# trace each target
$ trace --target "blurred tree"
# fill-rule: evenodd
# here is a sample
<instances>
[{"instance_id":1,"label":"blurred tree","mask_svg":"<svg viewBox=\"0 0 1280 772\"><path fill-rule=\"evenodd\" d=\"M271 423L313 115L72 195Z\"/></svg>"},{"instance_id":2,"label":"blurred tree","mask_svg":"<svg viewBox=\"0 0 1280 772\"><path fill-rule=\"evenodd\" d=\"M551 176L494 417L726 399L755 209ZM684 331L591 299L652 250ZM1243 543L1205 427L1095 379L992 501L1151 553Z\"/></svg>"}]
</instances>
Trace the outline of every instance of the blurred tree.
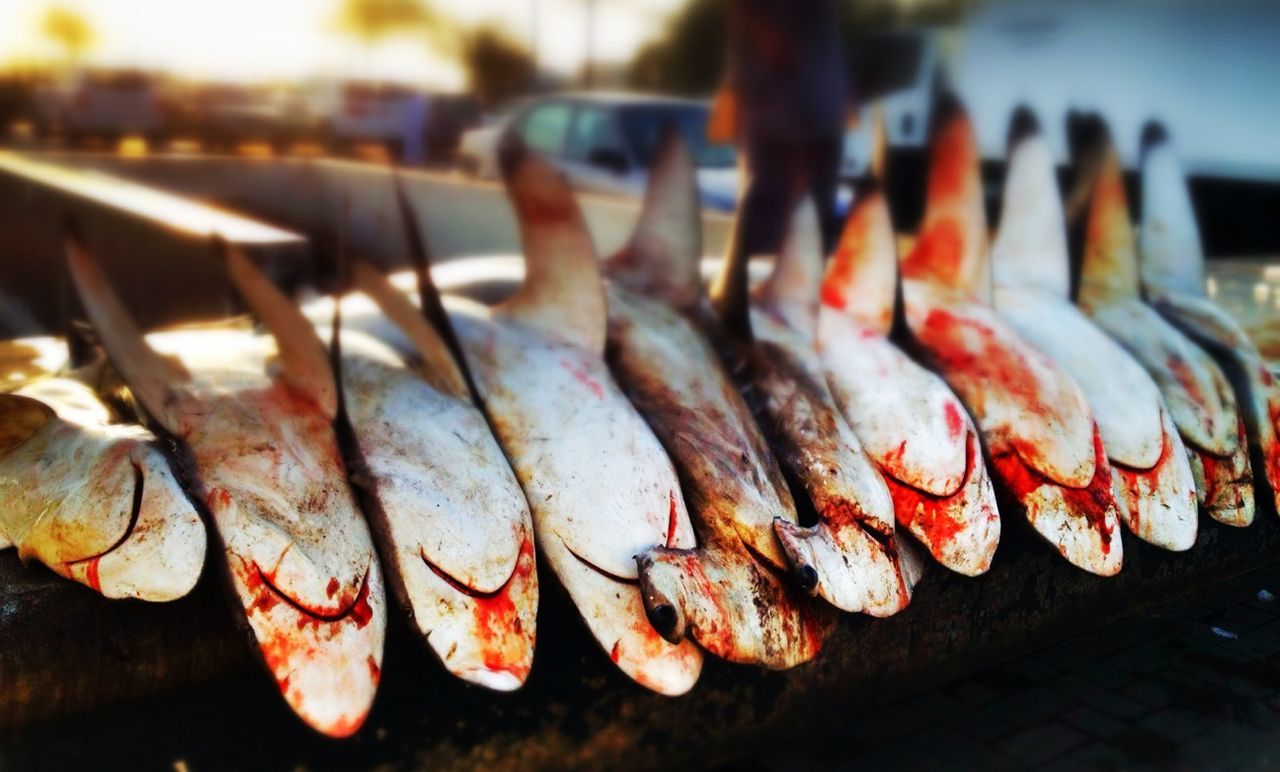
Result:
<instances>
[{"instance_id":1,"label":"blurred tree","mask_svg":"<svg viewBox=\"0 0 1280 772\"><path fill-rule=\"evenodd\" d=\"M376 43L389 37L406 34L424 34L431 45L439 51L452 51L457 42L449 21L422 0L342 0L337 18L339 28L357 37L367 47L371 47Z\"/></svg>"},{"instance_id":2,"label":"blurred tree","mask_svg":"<svg viewBox=\"0 0 1280 772\"><path fill-rule=\"evenodd\" d=\"M48 9L41 20L41 33L62 48L67 64L73 67L78 65L81 57L93 44L95 35L91 26L84 16L73 10L63 7L55 6Z\"/></svg>"},{"instance_id":3,"label":"blurred tree","mask_svg":"<svg viewBox=\"0 0 1280 772\"><path fill-rule=\"evenodd\" d=\"M485 107L490 107L528 90L535 78L535 63L527 48L493 26L482 26L468 34L465 39L462 55L471 90Z\"/></svg>"}]
</instances>

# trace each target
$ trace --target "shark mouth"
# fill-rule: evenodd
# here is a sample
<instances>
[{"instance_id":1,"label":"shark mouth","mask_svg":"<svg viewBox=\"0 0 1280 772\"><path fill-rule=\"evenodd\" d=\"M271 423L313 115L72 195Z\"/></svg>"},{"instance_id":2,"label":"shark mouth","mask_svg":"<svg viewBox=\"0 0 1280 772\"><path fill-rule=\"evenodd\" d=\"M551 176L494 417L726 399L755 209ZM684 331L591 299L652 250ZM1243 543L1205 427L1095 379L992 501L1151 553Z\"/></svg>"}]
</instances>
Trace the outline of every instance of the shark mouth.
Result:
<instances>
[{"instance_id":1,"label":"shark mouth","mask_svg":"<svg viewBox=\"0 0 1280 772\"><path fill-rule=\"evenodd\" d=\"M110 546L97 554L64 563L69 568L84 565L84 582L95 591L101 593L102 589L99 574L99 565L101 558L113 552L126 543L133 534L137 526L141 511L144 485L144 476L142 470L136 463L132 463L134 474L134 484L130 516L129 521L122 535Z\"/></svg>"},{"instance_id":2,"label":"shark mouth","mask_svg":"<svg viewBox=\"0 0 1280 772\"><path fill-rule=\"evenodd\" d=\"M894 502L895 515L908 531L916 527L926 535L930 546L949 543L970 525L963 520L964 512L953 513L954 503L965 500L965 492L974 472L977 456L977 439L973 431L968 431L966 438L966 454L965 469L958 486L949 493L939 495L921 489L892 476L887 469L881 468Z\"/></svg>"},{"instance_id":3,"label":"shark mouth","mask_svg":"<svg viewBox=\"0 0 1280 772\"><path fill-rule=\"evenodd\" d=\"M436 575L459 593L472 598L484 600L494 598L505 592L509 587L517 571L518 563L514 564L510 573L497 589L487 592L477 590L468 586L457 580L431 561L420 547L419 555L424 564Z\"/></svg>"},{"instance_id":4,"label":"shark mouth","mask_svg":"<svg viewBox=\"0 0 1280 772\"><path fill-rule=\"evenodd\" d=\"M622 577L605 570L578 554L561 539L561 543L564 545L566 550L578 561L592 571L610 580L624 585L639 586L639 579L630 579Z\"/></svg>"},{"instance_id":5,"label":"shark mouth","mask_svg":"<svg viewBox=\"0 0 1280 772\"><path fill-rule=\"evenodd\" d=\"M350 618L361 628L368 622L371 614L368 600L369 588L369 570L367 566L360 583L360 589L351 601L334 612L317 611L304 605L274 584L270 576L255 563L254 567L259 582L275 598L303 615L319 622L330 623L341 622ZM254 602L255 606L264 605L261 596Z\"/></svg>"}]
</instances>

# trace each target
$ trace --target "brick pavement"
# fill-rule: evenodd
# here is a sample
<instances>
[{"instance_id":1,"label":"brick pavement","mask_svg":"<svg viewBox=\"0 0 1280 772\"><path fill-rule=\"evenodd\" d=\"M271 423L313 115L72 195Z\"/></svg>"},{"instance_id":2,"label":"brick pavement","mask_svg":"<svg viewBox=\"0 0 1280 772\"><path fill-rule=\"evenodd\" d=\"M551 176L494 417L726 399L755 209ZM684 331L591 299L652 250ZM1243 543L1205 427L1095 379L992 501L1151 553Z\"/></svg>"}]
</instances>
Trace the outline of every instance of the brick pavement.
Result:
<instances>
[{"instance_id":1,"label":"brick pavement","mask_svg":"<svg viewBox=\"0 0 1280 772\"><path fill-rule=\"evenodd\" d=\"M851 718L846 724L789 741L770 754L727 767L746 770L858 768L869 769L1259 769L1280 769L1280 627L1280 567L1280 563L1219 584L1145 615L1102 627L947 685Z\"/></svg>"}]
</instances>

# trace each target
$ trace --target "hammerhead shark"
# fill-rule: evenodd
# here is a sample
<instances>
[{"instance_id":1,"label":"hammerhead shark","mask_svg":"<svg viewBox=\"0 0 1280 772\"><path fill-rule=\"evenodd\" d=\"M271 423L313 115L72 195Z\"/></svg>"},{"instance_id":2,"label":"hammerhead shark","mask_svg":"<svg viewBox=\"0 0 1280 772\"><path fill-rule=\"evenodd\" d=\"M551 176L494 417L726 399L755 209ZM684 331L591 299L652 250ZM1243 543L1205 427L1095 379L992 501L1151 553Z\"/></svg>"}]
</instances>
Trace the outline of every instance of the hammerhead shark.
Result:
<instances>
[{"instance_id":1,"label":"hammerhead shark","mask_svg":"<svg viewBox=\"0 0 1280 772\"><path fill-rule=\"evenodd\" d=\"M793 525L798 517L783 474L737 388L723 370L703 330L708 321L699 270L701 225L693 163L674 132L665 137L656 155L641 216L628 243L605 264L608 298L608 360L622 387L659 438L675 464L697 535L697 548L657 546L637 556L641 586L650 621L672 643L689 636L710 653L731 661L781 669L805 662L817 654L825 627L825 617L811 600L784 582L788 563L774 530L775 518Z\"/></svg>"},{"instance_id":2,"label":"hammerhead shark","mask_svg":"<svg viewBox=\"0 0 1280 772\"><path fill-rule=\"evenodd\" d=\"M1147 300L1168 320L1202 346L1213 356L1234 387L1253 453L1253 465L1261 466L1277 507L1280 512L1280 383L1246 333L1231 316L1212 302L1206 295L1204 253L1187 183L1173 143L1161 125L1151 123L1144 132L1142 146L1142 218L1139 243L1141 277Z\"/></svg>"},{"instance_id":3,"label":"hammerhead shark","mask_svg":"<svg viewBox=\"0 0 1280 772\"><path fill-rule=\"evenodd\" d=\"M982 432L997 486L1011 503L1022 509L1033 528L1073 565L1099 575L1114 575L1122 567L1123 549L1118 527L1118 511L1103 443L1083 391L1061 366L1027 342L993 307L993 287L977 149L969 119L957 100L944 100L937 109L927 193L928 203L918 242L902 264L906 320L924 356L963 401Z\"/></svg>"},{"instance_id":4,"label":"hammerhead shark","mask_svg":"<svg viewBox=\"0 0 1280 772\"><path fill-rule=\"evenodd\" d=\"M963 405L939 377L915 362L891 340L899 313L900 283L895 237L885 196L876 185L868 185L858 196L822 282L818 339L827 381L843 413L882 474L892 496L897 524L917 538L942 565L970 577L988 571L998 543L1001 525L994 492L982 453L978 433Z\"/></svg>"},{"instance_id":5,"label":"hammerhead shark","mask_svg":"<svg viewBox=\"0 0 1280 772\"><path fill-rule=\"evenodd\" d=\"M748 255L736 232L721 272L710 293L718 319L721 356L741 387L754 397L753 410L784 469L817 513L817 525L806 527L782 517L774 520L778 538L802 585L840 609L887 617L906 607L923 565L895 536L894 505L888 487L841 412L827 383L818 347L818 316L823 254L815 205L806 197L793 209L787 233L769 276L753 288L747 287Z\"/></svg>"},{"instance_id":6,"label":"hammerhead shark","mask_svg":"<svg viewBox=\"0 0 1280 772\"><path fill-rule=\"evenodd\" d=\"M1187 447L1200 503L1211 517L1228 525L1246 526L1253 522L1255 507L1250 461L1245 431L1230 384L1212 357L1143 301L1135 242L1118 160L1106 129L1099 119L1092 123L1092 147L1077 147L1080 171L1073 200L1089 202L1076 216L1076 226L1084 230L1077 304L1100 327L1125 348L1145 368L1159 387L1167 408Z\"/></svg>"},{"instance_id":7,"label":"hammerhead shark","mask_svg":"<svg viewBox=\"0 0 1280 772\"><path fill-rule=\"evenodd\" d=\"M635 557L658 547L693 549L695 537L677 475L659 440L614 381L604 359L607 325L605 292L595 250L571 191L551 166L529 153L510 159L507 187L520 225L527 276L515 295L494 307L454 298L445 298L450 320L491 427L509 459L529 503L540 552L567 591L594 637L625 674L652 690L673 696L690 690L701 672L702 652L691 642L669 643L647 618Z\"/></svg>"},{"instance_id":8,"label":"hammerhead shark","mask_svg":"<svg viewBox=\"0 0 1280 772\"><path fill-rule=\"evenodd\" d=\"M1056 180L1052 155L1032 114L1024 109L1015 114L1010 131L1008 168L999 230L993 246L994 296L996 308L1020 335L1069 373L1084 392L1095 417L1112 470L1114 488L1121 519L1132 533L1150 543L1174 551L1189 549L1195 541L1198 520L1195 483L1185 449L1157 387L1138 362L1070 302L1070 272L1064 211Z\"/></svg>"},{"instance_id":9,"label":"hammerhead shark","mask_svg":"<svg viewBox=\"0 0 1280 772\"><path fill-rule=\"evenodd\" d=\"M0 349L0 383L21 382L17 388L0 394L0 525L0 547L16 546L23 561L37 560L59 575L80 582L106 597L168 602L186 595L195 586L204 566L207 540L205 526L174 475L153 434L113 411L82 379L92 379L101 365L65 372L65 365L41 372L35 358L14 355L50 347L67 349L63 342L43 338L34 342L8 341Z\"/></svg>"},{"instance_id":10,"label":"hammerhead shark","mask_svg":"<svg viewBox=\"0 0 1280 772\"><path fill-rule=\"evenodd\" d=\"M149 421L174 441L196 497L209 511L225 553L225 566L266 665L291 708L314 729L337 738L355 732L367 716L380 676L386 620L383 580L371 537L349 486L334 427L338 406L337 389L324 346L301 311L240 250L221 243L216 245L239 294L270 334L258 335L247 325L222 325L143 334L116 295L85 243L72 231L66 237L66 252L74 285L105 352Z\"/></svg>"},{"instance_id":11,"label":"hammerhead shark","mask_svg":"<svg viewBox=\"0 0 1280 772\"><path fill-rule=\"evenodd\" d=\"M347 443L347 459L353 481L364 493L363 504L388 572L388 581L426 641L450 672L465 680L498 690L512 690L523 684L533 662L538 594L532 523L526 499L507 460L471 396L465 377L438 332L417 307L369 263L355 262L351 268L355 289L334 304L321 302L305 309L334 352L346 422L353 442Z\"/></svg>"}]
</instances>

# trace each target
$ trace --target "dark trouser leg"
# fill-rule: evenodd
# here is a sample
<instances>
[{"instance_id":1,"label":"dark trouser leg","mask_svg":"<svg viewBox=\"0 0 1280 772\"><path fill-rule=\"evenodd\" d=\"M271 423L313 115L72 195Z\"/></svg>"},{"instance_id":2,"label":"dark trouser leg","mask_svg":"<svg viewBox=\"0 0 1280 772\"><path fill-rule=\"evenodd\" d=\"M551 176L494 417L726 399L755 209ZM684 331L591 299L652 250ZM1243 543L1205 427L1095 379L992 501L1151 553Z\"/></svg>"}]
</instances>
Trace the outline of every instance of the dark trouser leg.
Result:
<instances>
[{"instance_id":1,"label":"dark trouser leg","mask_svg":"<svg viewBox=\"0 0 1280 772\"><path fill-rule=\"evenodd\" d=\"M836 136L807 142L805 155L808 178L808 191L814 200L822 233L824 255L829 255L834 251L841 225L836 213L836 195L843 150L843 136Z\"/></svg>"}]
</instances>

